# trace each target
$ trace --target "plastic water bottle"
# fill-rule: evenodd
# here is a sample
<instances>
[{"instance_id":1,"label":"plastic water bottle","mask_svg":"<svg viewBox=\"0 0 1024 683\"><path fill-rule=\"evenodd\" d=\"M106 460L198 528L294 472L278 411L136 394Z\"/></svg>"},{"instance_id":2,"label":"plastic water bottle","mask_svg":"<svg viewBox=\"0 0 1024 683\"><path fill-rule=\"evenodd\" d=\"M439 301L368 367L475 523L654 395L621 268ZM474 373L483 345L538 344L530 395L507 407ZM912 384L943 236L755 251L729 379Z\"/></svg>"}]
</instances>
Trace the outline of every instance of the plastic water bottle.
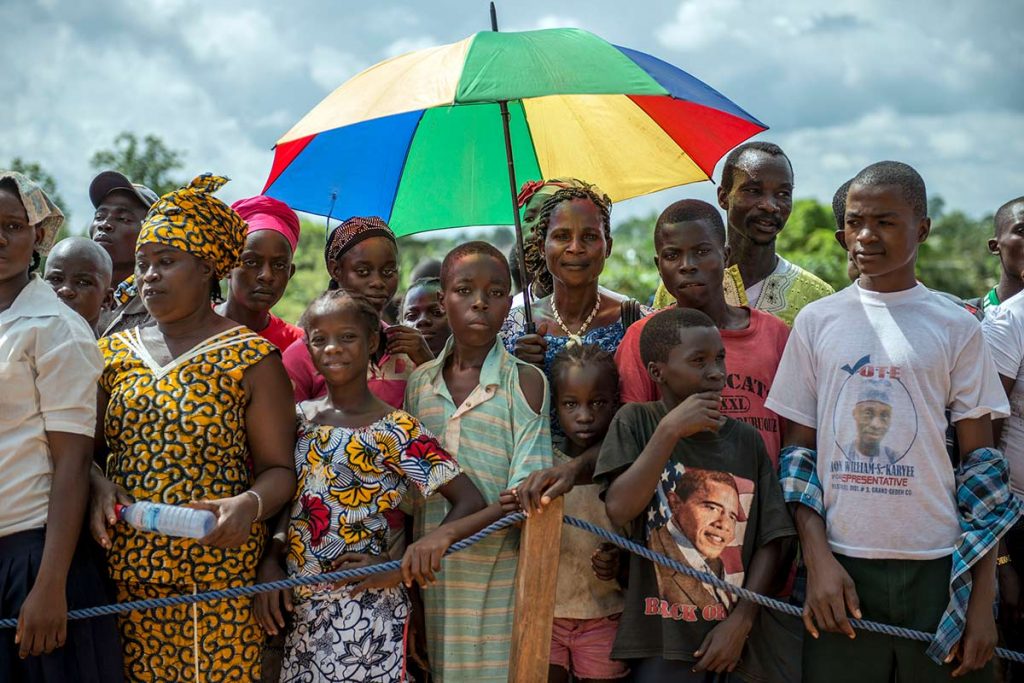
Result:
<instances>
[{"instance_id":1,"label":"plastic water bottle","mask_svg":"<svg viewBox=\"0 0 1024 683\"><path fill-rule=\"evenodd\" d=\"M150 502L137 502L126 506L122 505L114 506L117 517L137 529L176 537L203 538L216 528L217 519L215 514L210 511Z\"/></svg>"}]
</instances>

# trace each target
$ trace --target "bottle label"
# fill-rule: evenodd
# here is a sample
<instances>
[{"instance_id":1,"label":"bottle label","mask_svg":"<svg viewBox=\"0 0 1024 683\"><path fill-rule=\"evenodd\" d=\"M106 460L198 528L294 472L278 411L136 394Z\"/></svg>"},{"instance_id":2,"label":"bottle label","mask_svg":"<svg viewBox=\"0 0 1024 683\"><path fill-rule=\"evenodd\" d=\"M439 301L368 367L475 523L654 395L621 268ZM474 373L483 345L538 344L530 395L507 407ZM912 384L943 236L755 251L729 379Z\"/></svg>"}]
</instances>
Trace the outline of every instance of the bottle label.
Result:
<instances>
[{"instance_id":1,"label":"bottle label","mask_svg":"<svg viewBox=\"0 0 1024 683\"><path fill-rule=\"evenodd\" d=\"M155 505L148 505L145 510L141 521L143 527L156 532L160 511L159 506Z\"/></svg>"}]
</instances>

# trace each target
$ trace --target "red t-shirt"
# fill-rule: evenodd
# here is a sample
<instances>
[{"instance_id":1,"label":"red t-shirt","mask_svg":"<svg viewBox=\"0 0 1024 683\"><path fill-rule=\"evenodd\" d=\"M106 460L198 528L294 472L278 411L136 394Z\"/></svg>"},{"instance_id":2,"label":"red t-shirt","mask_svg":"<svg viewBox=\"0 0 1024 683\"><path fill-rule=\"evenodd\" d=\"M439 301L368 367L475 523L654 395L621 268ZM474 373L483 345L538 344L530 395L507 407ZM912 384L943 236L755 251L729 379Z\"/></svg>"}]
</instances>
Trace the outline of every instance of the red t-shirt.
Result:
<instances>
[{"instance_id":1,"label":"red t-shirt","mask_svg":"<svg viewBox=\"0 0 1024 683\"><path fill-rule=\"evenodd\" d=\"M269 323L259 334L272 343L283 353L288 348L296 341L302 338L303 334L301 328L290 324L271 313Z\"/></svg>"},{"instance_id":2,"label":"red t-shirt","mask_svg":"<svg viewBox=\"0 0 1024 683\"><path fill-rule=\"evenodd\" d=\"M386 403L396 408L402 408L407 380L415 368L415 364L404 354L389 355L385 353L379 364L371 362L368 368L368 387L373 394ZM325 380L316 370L305 343L293 343L283 354L283 363L292 383L296 403L324 396L327 392ZM382 324L382 333L387 326Z\"/></svg>"},{"instance_id":3,"label":"red t-shirt","mask_svg":"<svg viewBox=\"0 0 1024 683\"><path fill-rule=\"evenodd\" d=\"M750 424L760 431L773 466L777 466L781 443L781 418L764 405L775 376L790 330L778 317L750 308L750 320L748 327L742 330L719 330L726 352L726 386L722 393L723 412L730 417ZM627 331L618 348L615 357L620 377L620 392L622 403L660 400L660 392L656 384L650 377L641 359L639 344L641 332L652 316L648 316L632 325Z\"/></svg>"}]
</instances>

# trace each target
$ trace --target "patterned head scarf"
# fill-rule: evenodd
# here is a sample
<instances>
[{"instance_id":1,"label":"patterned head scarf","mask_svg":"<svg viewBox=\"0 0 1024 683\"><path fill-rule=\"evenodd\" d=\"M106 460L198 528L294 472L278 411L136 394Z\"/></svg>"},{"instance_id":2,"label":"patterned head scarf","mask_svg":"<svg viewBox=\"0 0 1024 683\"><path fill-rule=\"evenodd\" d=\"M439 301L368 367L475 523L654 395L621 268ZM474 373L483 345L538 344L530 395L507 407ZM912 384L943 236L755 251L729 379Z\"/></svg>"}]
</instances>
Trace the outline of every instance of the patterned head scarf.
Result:
<instances>
[{"instance_id":1,"label":"patterned head scarf","mask_svg":"<svg viewBox=\"0 0 1024 683\"><path fill-rule=\"evenodd\" d=\"M612 201L598 186L575 178L567 177L560 177L547 180L528 181L524 183L517 198L518 207L522 209L534 195L549 196L560 190L572 187L582 189L589 189L606 207L610 207Z\"/></svg>"},{"instance_id":2,"label":"patterned head scarf","mask_svg":"<svg viewBox=\"0 0 1024 683\"><path fill-rule=\"evenodd\" d=\"M38 184L23 174L12 171L0 171L0 181L9 180L15 187L20 200L25 209L29 224L34 227L41 226L44 233L42 241L35 251L44 256L48 254L54 243L58 232L64 220L64 215L50 199Z\"/></svg>"},{"instance_id":3,"label":"patterned head scarf","mask_svg":"<svg viewBox=\"0 0 1024 683\"><path fill-rule=\"evenodd\" d=\"M345 221L333 230L327 241L325 249L325 261L327 265L340 259L350 250L359 243L372 237L382 236L390 240L397 247L397 241L393 232L383 220L376 216L368 217L352 217Z\"/></svg>"},{"instance_id":4,"label":"patterned head scarf","mask_svg":"<svg viewBox=\"0 0 1024 683\"><path fill-rule=\"evenodd\" d=\"M137 242L137 248L147 243L158 243L176 248L212 263L218 280L225 278L238 263L247 233L247 225L240 215L211 194L228 182L227 178L206 173L195 178L186 186L166 194L153 205L142 224Z\"/></svg>"}]
</instances>

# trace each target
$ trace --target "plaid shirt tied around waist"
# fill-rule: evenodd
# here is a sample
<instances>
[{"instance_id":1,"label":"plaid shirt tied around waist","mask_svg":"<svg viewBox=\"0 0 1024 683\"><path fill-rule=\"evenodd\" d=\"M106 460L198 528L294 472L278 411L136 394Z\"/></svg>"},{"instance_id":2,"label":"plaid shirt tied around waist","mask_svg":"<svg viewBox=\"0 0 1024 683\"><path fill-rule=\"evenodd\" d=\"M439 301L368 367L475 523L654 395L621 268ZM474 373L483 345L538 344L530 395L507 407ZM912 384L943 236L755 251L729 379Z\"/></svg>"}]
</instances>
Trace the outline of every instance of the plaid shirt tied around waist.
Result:
<instances>
[{"instance_id":1,"label":"plaid shirt tied around waist","mask_svg":"<svg viewBox=\"0 0 1024 683\"><path fill-rule=\"evenodd\" d=\"M1022 514L1021 502L1010 492L1007 463L1000 451L992 448L979 448L965 456L955 471L956 495L960 524L960 537L953 551L950 581L950 601L940 620L937 631L927 650L928 657L941 665L963 634L972 586L971 567L991 550ZM825 510L822 487L817 474L817 452L808 448L789 446L780 453L780 480L787 503L805 504L824 518Z\"/></svg>"}]
</instances>

